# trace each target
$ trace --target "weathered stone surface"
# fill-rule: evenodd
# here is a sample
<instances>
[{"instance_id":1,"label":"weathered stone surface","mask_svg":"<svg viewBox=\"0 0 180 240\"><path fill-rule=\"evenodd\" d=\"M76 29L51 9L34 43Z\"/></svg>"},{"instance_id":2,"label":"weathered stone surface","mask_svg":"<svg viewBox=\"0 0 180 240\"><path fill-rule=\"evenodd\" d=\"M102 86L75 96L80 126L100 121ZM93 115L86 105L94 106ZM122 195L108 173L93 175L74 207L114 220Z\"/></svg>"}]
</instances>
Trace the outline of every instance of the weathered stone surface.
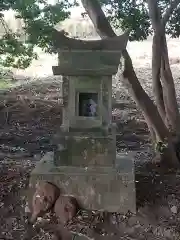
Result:
<instances>
[{"instance_id":1,"label":"weathered stone surface","mask_svg":"<svg viewBox=\"0 0 180 240\"><path fill-rule=\"evenodd\" d=\"M112 77L110 76L93 77L87 76L81 76L77 77L77 76L72 77L68 76L63 76L63 101L64 105L63 110L63 122L61 128L68 132L70 128L90 129L91 128L101 128L105 126L109 127L111 123L112 99L112 91L111 87L112 83ZM78 114L79 101L78 94L83 92L84 93L91 93L93 92L98 94L98 116L94 117L90 117L80 116Z\"/></svg>"},{"instance_id":2,"label":"weathered stone surface","mask_svg":"<svg viewBox=\"0 0 180 240\"><path fill-rule=\"evenodd\" d=\"M101 68L92 69L80 69L82 68L74 69L70 69L69 66L63 65L65 66L58 67L60 66L53 66L52 68L53 74L59 76L59 75L66 76L66 75L71 76L88 76L95 77L99 76L99 77L103 75L104 76L111 76L116 74L118 69L118 67L114 66L101 66ZM119 61L119 56L118 59Z\"/></svg>"},{"instance_id":3,"label":"weathered stone surface","mask_svg":"<svg viewBox=\"0 0 180 240\"><path fill-rule=\"evenodd\" d=\"M68 103L69 95L69 79L67 77L63 77L62 89L63 101L63 105L65 108Z\"/></svg>"},{"instance_id":4,"label":"weathered stone surface","mask_svg":"<svg viewBox=\"0 0 180 240\"><path fill-rule=\"evenodd\" d=\"M81 50L83 49L92 51L93 50L112 50L116 51L125 49L128 41L129 36L129 32L127 32L119 36L116 36L112 38L108 38L99 40L91 40L91 41L75 39L67 37L64 32L65 31L60 31L54 30L54 44L57 49L66 50L71 50L69 51L76 50Z\"/></svg>"},{"instance_id":5,"label":"weathered stone surface","mask_svg":"<svg viewBox=\"0 0 180 240\"><path fill-rule=\"evenodd\" d=\"M80 209L80 206L77 201L74 197L65 195L61 195L57 200L55 203L54 207L54 211L56 216L58 219L60 223L65 224L73 218L77 213Z\"/></svg>"},{"instance_id":6,"label":"weathered stone surface","mask_svg":"<svg viewBox=\"0 0 180 240\"><path fill-rule=\"evenodd\" d=\"M122 171L120 166L116 169L112 167L91 167L85 168L68 166L55 167L53 163L53 157L51 160L43 161L37 165L37 166L31 174L30 182L31 184L31 196L35 185L38 180L43 180L52 182L59 186L61 190L64 194L71 195L77 198L80 203L84 206L90 209L94 209L105 210L112 212L119 212L125 213L129 210L136 213L136 202L135 183L134 178L133 163L131 159L129 160L129 164L126 163L125 168L122 167ZM123 166L123 161L120 162Z\"/></svg>"},{"instance_id":7,"label":"weathered stone surface","mask_svg":"<svg viewBox=\"0 0 180 240\"><path fill-rule=\"evenodd\" d=\"M76 132L66 136L62 136L62 140L58 140L61 145L59 150L55 151L54 161L56 166L77 166L81 167L94 166L113 166L115 163L116 154L115 135L109 134L104 136L100 133L90 133Z\"/></svg>"},{"instance_id":8,"label":"weathered stone surface","mask_svg":"<svg viewBox=\"0 0 180 240\"><path fill-rule=\"evenodd\" d=\"M111 75L116 74L120 60L122 50L125 50L128 40L129 34L127 33L123 34L123 35L112 38L92 41L86 41L74 39L65 36L63 32L59 32L55 30L55 35L54 44L57 49L58 53L59 61L59 66L53 66L53 75L64 75L68 76L74 75L78 76L83 75L89 76L96 75L100 76L104 75Z\"/></svg>"}]
</instances>

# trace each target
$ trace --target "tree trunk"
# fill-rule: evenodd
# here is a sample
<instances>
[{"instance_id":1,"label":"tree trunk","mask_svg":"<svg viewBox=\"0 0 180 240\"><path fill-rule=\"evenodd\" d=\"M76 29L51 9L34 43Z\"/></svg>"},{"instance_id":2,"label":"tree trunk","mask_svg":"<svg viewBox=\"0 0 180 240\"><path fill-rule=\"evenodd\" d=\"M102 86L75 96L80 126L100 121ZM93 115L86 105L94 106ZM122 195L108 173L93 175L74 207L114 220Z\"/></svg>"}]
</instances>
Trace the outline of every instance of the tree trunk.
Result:
<instances>
[{"instance_id":1,"label":"tree trunk","mask_svg":"<svg viewBox=\"0 0 180 240\"><path fill-rule=\"evenodd\" d=\"M162 38L163 32L162 34L161 17L160 19L161 14L157 5L157 1L153 1L149 0L147 1L148 3L149 15L152 25L154 32L152 47L152 81L153 91L157 108L159 112L161 117L166 125L167 125L166 115L164 101L163 94L163 90L161 82L161 59L162 45L161 47Z\"/></svg>"},{"instance_id":2,"label":"tree trunk","mask_svg":"<svg viewBox=\"0 0 180 240\"><path fill-rule=\"evenodd\" d=\"M175 88L174 81L170 67L169 60L167 45L165 33L164 35L161 42L161 50L162 48L161 57L161 78L163 89L163 95L165 107L166 115L168 123L170 129L174 134L179 135L180 133L180 123L179 125L180 120L179 111L177 101Z\"/></svg>"},{"instance_id":3,"label":"tree trunk","mask_svg":"<svg viewBox=\"0 0 180 240\"><path fill-rule=\"evenodd\" d=\"M170 67L169 60L167 45L165 34L164 30L160 30L156 29L156 30L153 37L152 58L152 74L153 90L155 97L156 104L161 117L168 128L173 134L178 135L180 134L180 119L177 101L176 98L176 92L175 90L174 81Z\"/></svg>"},{"instance_id":4,"label":"tree trunk","mask_svg":"<svg viewBox=\"0 0 180 240\"><path fill-rule=\"evenodd\" d=\"M126 49L123 52L123 56L125 60L125 64L123 76L128 80L131 86L129 90L133 98L137 105L142 111L151 134L156 141L156 143L159 141L163 142L167 140L167 148L165 148L163 153L160 155L161 159L161 161L163 161L167 167L178 166L179 166L177 156L174 148L173 143L172 137L168 130L159 114L159 113L152 101L146 93L141 86L135 73L133 67L131 59Z\"/></svg>"},{"instance_id":5,"label":"tree trunk","mask_svg":"<svg viewBox=\"0 0 180 240\"><path fill-rule=\"evenodd\" d=\"M169 136L169 134L168 130L164 124L155 106L152 101L147 94L143 89L139 82L137 77L133 68L132 61L126 49L122 53L125 60L123 76L129 83L130 87L129 90L131 94L131 95L139 108L141 109L146 120L148 125L152 127L158 139L156 140L162 141Z\"/></svg>"},{"instance_id":6,"label":"tree trunk","mask_svg":"<svg viewBox=\"0 0 180 240\"><path fill-rule=\"evenodd\" d=\"M160 79L161 60L161 36L159 36L156 34L155 33L153 37L152 52L152 81L153 91L155 98L156 105L160 115L163 120L167 119L166 118L165 108L164 104L163 95L163 91Z\"/></svg>"},{"instance_id":7,"label":"tree trunk","mask_svg":"<svg viewBox=\"0 0 180 240\"><path fill-rule=\"evenodd\" d=\"M173 11L180 2L176 0L172 2L164 15L162 19L161 13L158 6L157 1L148 0L149 15L152 25L153 31L154 29L153 46L152 55L154 63L152 66L152 71L154 88L158 87L155 92L156 96L156 103L161 116L164 121L170 130L174 133L179 135L180 131L179 121L180 119L175 89L174 82L171 71L169 61L168 51L165 33L165 26L167 22ZM163 92L163 96L164 110L163 108L160 93L160 87L159 78L159 74L161 77L161 81ZM162 111L165 110L165 117L163 117Z\"/></svg>"},{"instance_id":8,"label":"tree trunk","mask_svg":"<svg viewBox=\"0 0 180 240\"><path fill-rule=\"evenodd\" d=\"M164 122L172 134L173 136L173 142L176 152L178 159L180 160L179 148L180 144L180 127L179 122L180 118L179 113L175 90L174 81L170 67L169 60L168 51L165 32L165 28L166 24L172 13L179 3L179 1L175 0L171 2L165 13L162 18L157 2L157 1L148 0L149 16L151 20L152 25L154 32L153 42L152 57L152 72L155 97L158 110ZM163 111L165 111L165 117L164 115ZM161 81L159 80L161 75Z\"/></svg>"},{"instance_id":9,"label":"tree trunk","mask_svg":"<svg viewBox=\"0 0 180 240\"><path fill-rule=\"evenodd\" d=\"M149 127L154 131L159 141L164 142L167 138L167 143L168 145L166 149L166 155L172 157L165 160L171 165L176 166L178 165L178 161L171 141L171 137L168 130L159 114L158 110L149 97L143 89L140 84L133 68L132 61L126 49L122 53L125 63L123 76L127 80L129 85L131 86L130 90L133 98L140 109L141 109ZM116 36L107 19L104 14L98 1L96 0L81 0L83 5L94 25L98 34L103 38Z\"/></svg>"}]
</instances>

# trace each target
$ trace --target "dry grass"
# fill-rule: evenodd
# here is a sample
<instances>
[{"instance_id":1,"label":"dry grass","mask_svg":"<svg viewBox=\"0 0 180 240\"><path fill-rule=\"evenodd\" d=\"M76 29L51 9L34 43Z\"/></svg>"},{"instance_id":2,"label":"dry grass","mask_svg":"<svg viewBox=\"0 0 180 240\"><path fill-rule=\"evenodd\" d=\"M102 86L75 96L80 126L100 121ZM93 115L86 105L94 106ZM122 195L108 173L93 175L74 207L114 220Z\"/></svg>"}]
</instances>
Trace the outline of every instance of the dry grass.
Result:
<instances>
[{"instance_id":1,"label":"dry grass","mask_svg":"<svg viewBox=\"0 0 180 240\"><path fill-rule=\"evenodd\" d=\"M140 42L129 42L128 45L128 49L133 61L134 66L139 67L143 67L150 66L151 62L152 52L151 54L152 46L152 41L150 38L149 40ZM179 63L180 57L180 47L179 49L180 40L178 39L172 39L168 38L168 41L167 39L169 53L170 63L174 64Z\"/></svg>"}]
</instances>

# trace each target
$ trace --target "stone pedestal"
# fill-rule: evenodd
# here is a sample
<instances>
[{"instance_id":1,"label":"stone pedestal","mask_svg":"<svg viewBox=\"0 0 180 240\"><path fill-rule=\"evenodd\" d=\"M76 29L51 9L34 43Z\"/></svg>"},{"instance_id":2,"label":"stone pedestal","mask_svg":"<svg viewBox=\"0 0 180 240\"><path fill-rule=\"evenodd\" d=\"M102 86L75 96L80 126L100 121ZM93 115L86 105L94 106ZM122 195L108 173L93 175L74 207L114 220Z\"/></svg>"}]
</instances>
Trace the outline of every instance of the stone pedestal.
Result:
<instances>
[{"instance_id":1,"label":"stone pedestal","mask_svg":"<svg viewBox=\"0 0 180 240\"><path fill-rule=\"evenodd\" d=\"M110 212L114 212L127 213L127 211L136 212L136 197L134 175L134 166L133 159L126 158L126 156L118 156L118 154L116 158L117 168L100 166L91 167L54 166L54 153L47 153L37 165L35 169L31 172L30 182L29 203L31 203L32 195L34 192L35 185L38 180L50 181L60 187L63 193L75 196L82 204L86 208L94 210L105 210Z\"/></svg>"}]
</instances>

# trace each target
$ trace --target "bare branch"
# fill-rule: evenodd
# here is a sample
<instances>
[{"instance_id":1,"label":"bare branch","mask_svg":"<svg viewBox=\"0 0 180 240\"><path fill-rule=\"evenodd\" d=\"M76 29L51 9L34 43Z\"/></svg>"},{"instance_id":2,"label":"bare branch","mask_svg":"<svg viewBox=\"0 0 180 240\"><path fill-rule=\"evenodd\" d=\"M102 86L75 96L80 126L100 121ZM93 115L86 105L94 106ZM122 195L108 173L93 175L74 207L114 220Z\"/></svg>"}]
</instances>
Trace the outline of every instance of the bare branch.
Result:
<instances>
[{"instance_id":1,"label":"bare branch","mask_svg":"<svg viewBox=\"0 0 180 240\"><path fill-rule=\"evenodd\" d=\"M0 17L0 22L2 25L5 31L5 34L12 34L12 31L9 27L6 21L4 19L2 14Z\"/></svg>"},{"instance_id":2,"label":"bare branch","mask_svg":"<svg viewBox=\"0 0 180 240\"><path fill-rule=\"evenodd\" d=\"M108 37L112 37L116 36L116 35L111 26L100 6L99 1L87 0L81 0L82 4L90 18L94 25L98 34L102 37L100 38L106 38L108 34Z\"/></svg>"},{"instance_id":3,"label":"bare branch","mask_svg":"<svg viewBox=\"0 0 180 240\"><path fill-rule=\"evenodd\" d=\"M175 9L180 3L180 1L179 0L176 0L172 1L170 5L167 9L165 13L163 14L162 23L164 25L167 23L170 17Z\"/></svg>"}]
</instances>

